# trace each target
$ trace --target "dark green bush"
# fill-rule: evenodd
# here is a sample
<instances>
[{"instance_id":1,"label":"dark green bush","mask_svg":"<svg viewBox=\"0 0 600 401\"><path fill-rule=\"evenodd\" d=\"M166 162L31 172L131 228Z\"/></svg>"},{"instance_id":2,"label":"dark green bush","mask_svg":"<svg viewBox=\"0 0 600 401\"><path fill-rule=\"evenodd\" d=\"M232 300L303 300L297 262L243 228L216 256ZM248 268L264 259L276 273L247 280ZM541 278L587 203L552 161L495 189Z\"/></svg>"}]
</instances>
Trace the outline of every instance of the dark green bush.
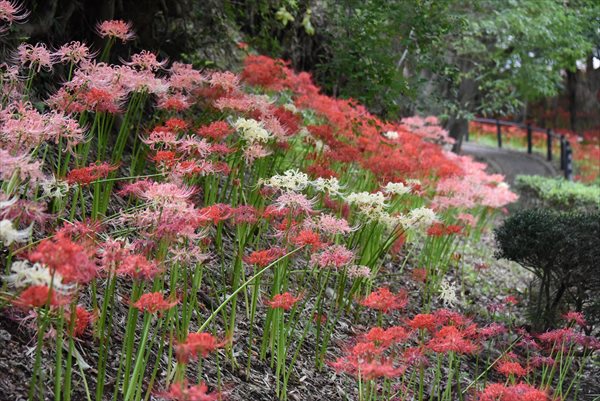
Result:
<instances>
[{"instance_id":1,"label":"dark green bush","mask_svg":"<svg viewBox=\"0 0 600 401\"><path fill-rule=\"evenodd\" d=\"M585 312L591 323L598 322L600 317L597 295L600 288L600 213L561 213L545 209L531 209L518 212L505 220L501 227L494 231L499 248L496 256L517 262L536 276L536 280L531 285L531 301L530 305L533 326L538 329L545 329L553 326L560 311L568 308Z\"/></svg>"}]
</instances>

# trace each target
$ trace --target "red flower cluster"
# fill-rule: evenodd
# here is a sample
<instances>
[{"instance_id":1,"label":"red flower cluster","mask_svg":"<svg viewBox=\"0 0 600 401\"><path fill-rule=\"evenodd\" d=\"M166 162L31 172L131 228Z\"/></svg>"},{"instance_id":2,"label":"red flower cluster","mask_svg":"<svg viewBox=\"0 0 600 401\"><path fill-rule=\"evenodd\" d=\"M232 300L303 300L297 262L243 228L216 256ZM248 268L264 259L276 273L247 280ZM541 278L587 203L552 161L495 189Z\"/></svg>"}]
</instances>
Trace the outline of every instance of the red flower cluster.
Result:
<instances>
[{"instance_id":1,"label":"red flower cluster","mask_svg":"<svg viewBox=\"0 0 600 401\"><path fill-rule=\"evenodd\" d=\"M68 297L55 293L57 292L44 285L35 285L29 287L22 292L20 294L13 302L14 305L22 309L39 308L47 305L55 307L65 305L69 303Z\"/></svg>"},{"instance_id":2,"label":"red flower cluster","mask_svg":"<svg viewBox=\"0 0 600 401\"><path fill-rule=\"evenodd\" d=\"M145 293L134 303L131 305L140 310L153 314L164 311L168 310L177 305L178 301L176 300L166 300L161 292Z\"/></svg>"},{"instance_id":3,"label":"red flower cluster","mask_svg":"<svg viewBox=\"0 0 600 401\"><path fill-rule=\"evenodd\" d=\"M226 345L230 341L226 340L220 341L215 337L209 333L202 332L200 333L190 333L185 341L176 345L176 352L177 358L180 363L187 363L191 360L197 359L199 355L204 358L217 349Z\"/></svg>"},{"instance_id":4,"label":"red flower cluster","mask_svg":"<svg viewBox=\"0 0 600 401\"><path fill-rule=\"evenodd\" d=\"M257 251L252 252L251 254L244 258L244 261L249 264L258 266L259 267L264 267L268 265L285 254L285 249L276 247L270 249Z\"/></svg>"},{"instance_id":5,"label":"red flower cluster","mask_svg":"<svg viewBox=\"0 0 600 401\"><path fill-rule=\"evenodd\" d=\"M455 326L443 326L440 330L436 332L428 344L428 347L433 351L439 353L445 353L452 352L460 354L472 354L478 350L478 346L469 339L469 335L466 331L462 331Z\"/></svg>"},{"instance_id":6,"label":"red flower cluster","mask_svg":"<svg viewBox=\"0 0 600 401\"><path fill-rule=\"evenodd\" d=\"M384 313L388 313L392 311L405 308L408 304L408 295L405 291L401 291L397 294L393 294L387 287L381 287L372 293L360 302L360 304L369 308L381 311Z\"/></svg>"},{"instance_id":7,"label":"red flower cluster","mask_svg":"<svg viewBox=\"0 0 600 401\"><path fill-rule=\"evenodd\" d=\"M490 383L478 396L477 401L550 401L553 399L549 396L548 392L534 387L528 384L522 383L514 385L508 386L498 383Z\"/></svg>"},{"instance_id":8,"label":"red flower cluster","mask_svg":"<svg viewBox=\"0 0 600 401\"><path fill-rule=\"evenodd\" d=\"M142 255L136 254L129 254L122 259L116 271L117 274L131 277L135 279L151 279L161 272L161 271L158 265L155 261L150 261Z\"/></svg>"},{"instance_id":9,"label":"red flower cluster","mask_svg":"<svg viewBox=\"0 0 600 401\"><path fill-rule=\"evenodd\" d=\"M208 125L199 127L196 131L198 135L203 137L210 138L216 141L222 140L234 132L233 128L227 123L223 121L216 121Z\"/></svg>"},{"instance_id":10,"label":"red flower cluster","mask_svg":"<svg viewBox=\"0 0 600 401\"><path fill-rule=\"evenodd\" d=\"M169 387L169 391L158 394L159 398L172 401L214 401L220 399L220 394L217 392L208 393L208 386L203 382L196 385L189 385L187 381L184 381L179 383L174 383Z\"/></svg>"},{"instance_id":11,"label":"red flower cluster","mask_svg":"<svg viewBox=\"0 0 600 401\"><path fill-rule=\"evenodd\" d=\"M67 182L71 184L88 185L96 181L107 177L109 173L116 170L119 167L105 162L100 164L93 164L87 167L71 170L67 176Z\"/></svg>"},{"instance_id":12,"label":"red flower cluster","mask_svg":"<svg viewBox=\"0 0 600 401\"><path fill-rule=\"evenodd\" d=\"M60 274L64 283L74 283L85 284L92 280L97 274L97 267L92 258L93 251L88 249L81 245L74 242L64 233L59 233L53 238L47 238L41 241L35 249L28 255L28 259L32 262L38 262L43 264L49 268L51 272L55 272Z\"/></svg>"},{"instance_id":13,"label":"red flower cluster","mask_svg":"<svg viewBox=\"0 0 600 401\"><path fill-rule=\"evenodd\" d=\"M462 234L462 227L457 225L445 225L442 223L434 223L428 228L427 233L428 236L437 237L449 235Z\"/></svg>"},{"instance_id":14,"label":"red flower cluster","mask_svg":"<svg viewBox=\"0 0 600 401\"><path fill-rule=\"evenodd\" d=\"M275 309L280 308L287 311L293 307L298 301L302 299L302 294L295 297L289 292L286 292L281 294L277 294L269 301L267 301L267 304L270 308Z\"/></svg>"}]
</instances>

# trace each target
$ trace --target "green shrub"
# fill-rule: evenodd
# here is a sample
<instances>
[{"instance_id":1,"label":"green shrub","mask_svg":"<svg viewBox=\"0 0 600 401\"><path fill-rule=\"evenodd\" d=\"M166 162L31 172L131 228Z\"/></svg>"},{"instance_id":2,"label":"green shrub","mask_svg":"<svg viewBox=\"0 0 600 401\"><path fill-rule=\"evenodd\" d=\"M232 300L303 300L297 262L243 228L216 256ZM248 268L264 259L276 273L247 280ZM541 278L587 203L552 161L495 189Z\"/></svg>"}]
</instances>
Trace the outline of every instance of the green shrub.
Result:
<instances>
[{"instance_id":1,"label":"green shrub","mask_svg":"<svg viewBox=\"0 0 600 401\"><path fill-rule=\"evenodd\" d=\"M527 197L532 198L533 203L539 206L550 207L559 210L563 210L596 211L600 210L600 187L596 185L587 185L582 183L569 181L563 179L551 178L540 176L536 176L518 175L515 182L520 191Z\"/></svg>"},{"instance_id":2,"label":"green shrub","mask_svg":"<svg viewBox=\"0 0 600 401\"><path fill-rule=\"evenodd\" d=\"M498 245L497 257L515 261L533 273L537 279L532 283L530 294L531 300L530 305L533 326L540 330L552 327L556 320L558 313L567 308L585 312L592 324L600 319L597 296L600 286L600 213L562 213L545 209L531 209L518 212L506 219L502 225L494 231Z\"/></svg>"}]
</instances>

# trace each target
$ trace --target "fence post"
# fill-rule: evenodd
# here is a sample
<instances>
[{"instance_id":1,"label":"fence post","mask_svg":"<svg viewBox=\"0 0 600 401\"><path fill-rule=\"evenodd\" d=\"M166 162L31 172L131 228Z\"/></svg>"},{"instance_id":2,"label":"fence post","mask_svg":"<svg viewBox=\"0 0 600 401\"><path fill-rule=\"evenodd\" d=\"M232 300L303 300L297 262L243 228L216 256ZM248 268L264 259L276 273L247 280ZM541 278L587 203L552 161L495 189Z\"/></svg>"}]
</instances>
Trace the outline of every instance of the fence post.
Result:
<instances>
[{"instance_id":1,"label":"fence post","mask_svg":"<svg viewBox=\"0 0 600 401\"><path fill-rule=\"evenodd\" d=\"M566 136L562 135L560 137L560 169L562 170L566 170L565 155L565 137Z\"/></svg>"},{"instance_id":2,"label":"fence post","mask_svg":"<svg viewBox=\"0 0 600 401\"><path fill-rule=\"evenodd\" d=\"M547 131L547 159L548 161L552 161L552 133L551 129L548 128Z\"/></svg>"},{"instance_id":3,"label":"fence post","mask_svg":"<svg viewBox=\"0 0 600 401\"><path fill-rule=\"evenodd\" d=\"M502 148L502 139L501 126L499 120L496 119L497 137L498 147L501 148Z\"/></svg>"},{"instance_id":4,"label":"fence post","mask_svg":"<svg viewBox=\"0 0 600 401\"><path fill-rule=\"evenodd\" d=\"M569 141L565 141L565 178L570 181L572 180L573 167L572 164L572 150Z\"/></svg>"},{"instance_id":5,"label":"fence post","mask_svg":"<svg viewBox=\"0 0 600 401\"><path fill-rule=\"evenodd\" d=\"M532 128L530 123L528 123L527 126L527 152L528 154L532 154Z\"/></svg>"}]
</instances>

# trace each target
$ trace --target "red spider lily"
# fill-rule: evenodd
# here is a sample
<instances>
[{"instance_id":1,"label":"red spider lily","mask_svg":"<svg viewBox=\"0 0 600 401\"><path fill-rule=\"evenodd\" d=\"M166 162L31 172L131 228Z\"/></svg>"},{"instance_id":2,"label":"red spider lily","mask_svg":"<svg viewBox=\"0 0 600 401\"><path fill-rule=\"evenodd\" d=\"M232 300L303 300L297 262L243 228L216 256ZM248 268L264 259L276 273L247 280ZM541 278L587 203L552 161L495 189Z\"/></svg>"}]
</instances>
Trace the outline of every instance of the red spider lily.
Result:
<instances>
[{"instance_id":1,"label":"red spider lily","mask_svg":"<svg viewBox=\"0 0 600 401\"><path fill-rule=\"evenodd\" d=\"M284 207L280 207L279 205L271 204L272 205L268 205L262 213L262 217L265 219L277 218L281 218L290 215L293 211L289 209Z\"/></svg>"},{"instance_id":2,"label":"red spider lily","mask_svg":"<svg viewBox=\"0 0 600 401\"><path fill-rule=\"evenodd\" d=\"M311 227L313 226L317 228L322 232L329 235L348 234L354 230L345 219L341 218L341 219L331 215L326 214L322 214L318 216L318 220L313 223L307 220L305 223L309 222Z\"/></svg>"},{"instance_id":3,"label":"red spider lily","mask_svg":"<svg viewBox=\"0 0 600 401\"><path fill-rule=\"evenodd\" d=\"M23 43L17 47L17 54L20 64L24 67L34 69L38 72L43 68L51 71L53 62L51 53L47 49L45 44L41 43L34 45Z\"/></svg>"},{"instance_id":4,"label":"red spider lily","mask_svg":"<svg viewBox=\"0 0 600 401\"><path fill-rule=\"evenodd\" d=\"M408 295L405 291L401 291L397 294L393 294L387 287L381 287L372 293L360 302L360 304L369 308L378 310L384 313L388 313L392 311L405 308L408 304Z\"/></svg>"},{"instance_id":5,"label":"red spider lily","mask_svg":"<svg viewBox=\"0 0 600 401\"><path fill-rule=\"evenodd\" d=\"M363 363L359 365L357 370L360 375L368 380L373 380L379 378L392 378L401 376L405 373L406 369L405 367L394 367L393 363L386 360L380 361L375 361L367 363Z\"/></svg>"},{"instance_id":6,"label":"red spider lily","mask_svg":"<svg viewBox=\"0 0 600 401\"><path fill-rule=\"evenodd\" d=\"M162 292L155 292L151 293L142 294L139 299L131 305L140 310L153 314L164 311L168 310L177 305L178 301L176 300L168 300L164 298Z\"/></svg>"},{"instance_id":7,"label":"red spider lily","mask_svg":"<svg viewBox=\"0 0 600 401\"><path fill-rule=\"evenodd\" d=\"M155 162L156 164L164 166L170 168L174 166L178 160L177 154L172 151L161 150L163 151L157 151L154 156L151 157L151 160Z\"/></svg>"},{"instance_id":8,"label":"red spider lily","mask_svg":"<svg viewBox=\"0 0 600 401\"><path fill-rule=\"evenodd\" d=\"M355 257L354 252L353 252L342 245L331 245L323 250L321 253L313 254L311 258L311 264L324 268L331 267L337 269L351 264Z\"/></svg>"},{"instance_id":9,"label":"red spider lily","mask_svg":"<svg viewBox=\"0 0 600 401\"><path fill-rule=\"evenodd\" d=\"M217 392L208 393L208 387L204 382L198 383L200 384L190 386L186 380L178 383L172 383L167 392L158 393L158 397L165 400L176 401L214 401L220 399L221 395Z\"/></svg>"},{"instance_id":10,"label":"red spider lily","mask_svg":"<svg viewBox=\"0 0 600 401\"><path fill-rule=\"evenodd\" d=\"M311 248L315 250L319 249L323 244L321 241L319 234L311 230L301 230L296 236L292 238L292 243L298 246L306 246Z\"/></svg>"},{"instance_id":11,"label":"red spider lily","mask_svg":"<svg viewBox=\"0 0 600 401\"><path fill-rule=\"evenodd\" d=\"M584 344L586 341L586 337L583 335L574 331L571 327L563 328L557 329L538 335L538 339L542 342L550 346L555 347L567 348L569 345L576 344Z\"/></svg>"},{"instance_id":12,"label":"red spider lily","mask_svg":"<svg viewBox=\"0 0 600 401\"><path fill-rule=\"evenodd\" d=\"M409 332L404 328L400 326L394 326L387 329L384 329L380 327L375 327L371 329L368 333L364 335L364 339L372 342L379 346L385 347L387 348L393 344L402 342L406 340L410 336L410 332Z\"/></svg>"},{"instance_id":13,"label":"red spider lily","mask_svg":"<svg viewBox=\"0 0 600 401\"><path fill-rule=\"evenodd\" d=\"M156 261L150 261L142 255L136 254L130 254L123 258L116 271L117 274L131 277L135 279L144 279L148 280L151 279L161 272L161 270Z\"/></svg>"},{"instance_id":14,"label":"red spider lily","mask_svg":"<svg viewBox=\"0 0 600 401\"><path fill-rule=\"evenodd\" d=\"M124 65L130 66L139 70L143 70L156 71L162 68L167 64L168 60L158 61L157 56L153 53L147 50L143 50L139 53L135 54L131 56L131 62L125 62L121 60Z\"/></svg>"},{"instance_id":15,"label":"red spider lily","mask_svg":"<svg viewBox=\"0 0 600 401\"><path fill-rule=\"evenodd\" d=\"M570 311L563 315L564 319L569 322L573 322L580 326L580 327L585 328L587 325L587 323L584 316L581 312Z\"/></svg>"},{"instance_id":16,"label":"red spider lily","mask_svg":"<svg viewBox=\"0 0 600 401\"><path fill-rule=\"evenodd\" d=\"M177 358L180 363L187 363L191 360L197 359L199 355L204 358L217 349L223 347L230 342L228 339L220 341L215 337L209 333L202 332L200 333L190 333L185 341L177 344L176 349Z\"/></svg>"},{"instance_id":17,"label":"red spider lily","mask_svg":"<svg viewBox=\"0 0 600 401\"><path fill-rule=\"evenodd\" d=\"M410 347L405 349L402 354L402 360L409 366L423 366L427 365L429 361L425 354L424 348L421 346L417 347Z\"/></svg>"},{"instance_id":18,"label":"red spider lily","mask_svg":"<svg viewBox=\"0 0 600 401\"><path fill-rule=\"evenodd\" d=\"M290 292L286 292L281 294L276 294L271 300L266 302L269 307L273 309L280 308L286 311L290 309L299 301L303 298L303 295L301 294L296 297L294 297Z\"/></svg>"},{"instance_id":19,"label":"red spider lily","mask_svg":"<svg viewBox=\"0 0 600 401\"><path fill-rule=\"evenodd\" d=\"M207 222L212 222L214 225L231 217L233 213L233 209L230 205L222 204L213 204L215 205L208 206L198 210L198 216L200 221Z\"/></svg>"},{"instance_id":20,"label":"red spider lily","mask_svg":"<svg viewBox=\"0 0 600 401\"><path fill-rule=\"evenodd\" d=\"M300 116L297 115L291 111L283 107L277 107L273 112L273 114L285 129L289 135L295 135L299 130L301 120Z\"/></svg>"},{"instance_id":21,"label":"red spider lily","mask_svg":"<svg viewBox=\"0 0 600 401\"><path fill-rule=\"evenodd\" d=\"M533 356L530 360L530 366L537 368L543 366L550 367L554 366L556 362L554 358L548 356L544 356L536 355L537 356Z\"/></svg>"},{"instance_id":22,"label":"red spider lily","mask_svg":"<svg viewBox=\"0 0 600 401\"><path fill-rule=\"evenodd\" d=\"M514 385L508 386L498 383L492 383L487 385L485 389L478 394L477 401L550 401L553 399L549 396L548 392L534 387L528 384L522 383Z\"/></svg>"},{"instance_id":23,"label":"red spider lily","mask_svg":"<svg viewBox=\"0 0 600 401\"><path fill-rule=\"evenodd\" d=\"M452 325L459 326L463 327L471 324L471 321L464 316L457 312L446 309L439 309L434 312L438 325Z\"/></svg>"},{"instance_id":24,"label":"red spider lily","mask_svg":"<svg viewBox=\"0 0 600 401\"><path fill-rule=\"evenodd\" d=\"M259 267L264 267L268 265L285 254L285 249L276 247L270 249L252 252L250 255L244 258L244 261L249 264L255 265Z\"/></svg>"},{"instance_id":25,"label":"red spider lily","mask_svg":"<svg viewBox=\"0 0 600 401\"><path fill-rule=\"evenodd\" d=\"M366 360L370 360L375 357L382 354L386 349L386 348L371 341L367 341L365 342L359 342L349 349L347 353L349 357L356 359Z\"/></svg>"},{"instance_id":26,"label":"red spider lily","mask_svg":"<svg viewBox=\"0 0 600 401\"><path fill-rule=\"evenodd\" d=\"M29 15L29 11L25 10L23 5L18 2L11 1L7 0L2 0L4 1L0 1L0 21L6 22L11 25L15 21L21 21L25 19Z\"/></svg>"},{"instance_id":27,"label":"red spider lily","mask_svg":"<svg viewBox=\"0 0 600 401\"><path fill-rule=\"evenodd\" d=\"M73 336L75 337L79 337L85 333L85 331L93 320L95 319L95 314L86 310L83 306L77 304L75 311L74 322L70 322L71 315L69 310L65 311L65 314L69 322L69 327L72 323L74 325Z\"/></svg>"},{"instance_id":28,"label":"red spider lily","mask_svg":"<svg viewBox=\"0 0 600 401\"><path fill-rule=\"evenodd\" d=\"M26 226L37 222L43 230L46 226L46 224L54 217L46 212L48 206L43 202L39 202L22 199L17 199L13 202L3 202L7 205L3 208L0 208L0 221L5 219L13 221L17 221ZM2 159L1 154L0 159Z\"/></svg>"},{"instance_id":29,"label":"red spider lily","mask_svg":"<svg viewBox=\"0 0 600 401\"><path fill-rule=\"evenodd\" d=\"M71 184L88 185L96 181L107 177L109 173L116 170L119 167L105 162L100 164L93 164L87 167L71 170L67 176L67 181Z\"/></svg>"},{"instance_id":30,"label":"red spider lily","mask_svg":"<svg viewBox=\"0 0 600 401\"><path fill-rule=\"evenodd\" d=\"M498 372L502 374L508 378L511 376L518 377L522 377L527 375L528 373L527 369L522 366L519 362L507 360L499 362L495 367Z\"/></svg>"},{"instance_id":31,"label":"red spider lily","mask_svg":"<svg viewBox=\"0 0 600 401\"><path fill-rule=\"evenodd\" d=\"M223 72L219 71L215 71L210 75L209 82L211 87L219 87L223 89L228 93L238 92L239 90L240 79L239 76L229 71L225 71ZM242 96L244 94L238 93L234 94Z\"/></svg>"},{"instance_id":32,"label":"red spider lily","mask_svg":"<svg viewBox=\"0 0 600 401\"><path fill-rule=\"evenodd\" d=\"M425 329L429 331L433 331L437 324L437 319L434 315L430 314L417 314L410 320L407 323L411 328L416 329Z\"/></svg>"},{"instance_id":33,"label":"red spider lily","mask_svg":"<svg viewBox=\"0 0 600 401\"><path fill-rule=\"evenodd\" d=\"M503 325L498 323L492 323L488 325L479 329L478 332L479 336L483 338L488 338L497 336L505 333L509 330Z\"/></svg>"},{"instance_id":34,"label":"red spider lily","mask_svg":"<svg viewBox=\"0 0 600 401\"><path fill-rule=\"evenodd\" d=\"M210 138L216 141L221 140L232 134L234 130L229 124L223 121L217 121L205 126L199 127L196 132L200 136Z\"/></svg>"},{"instance_id":35,"label":"red spider lily","mask_svg":"<svg viewBox=\"0 0 600 401\"><path fill-rule=\"evenodd\" d=\"M518 304L519 303L518 299L514 296L510 295L511 296L507 296L504 300L507 304L509 304L513 306Z\"/></svg>"},{"instance_id":36,"label":"red spider lily","mask_svg":"<svg viewBox=\"0 0 600 401\"><path fill-rule=\"evenodd\" d=\"M378 378L393 378L403 375L406 370L406 367L394 367L392 362L384 359L380 360L363 360L351 357L343 357L329 364L338 372L342 372L369 380L374 380Z\"/></svg>"},{"instance_id":37,"label":"red spider lily","mask_svg":"<svg viewBox=\"0 0 600 401\"><path fill-rule=\"evenodd\" d=\"M307 166L306 171L312 178L316 178L320 177L325 178L338 177L339 175L335 171L331 169L327 161L319 161Z\"/></svg>"},{"instance_id":38,"label":"red spider lily","mask_svg":"<svg viewBox=\"0 0 600 401\"><path fill-rule=\"evenodd\" d=\"M416 268L412 270L411 274L411 278L415 281L423 283L425 283L427 279L427 269L425 268Z\"/></svg>"},{"instance_id":39,"label":"red spider lily","mask_svg":"<svg viewBox=\"0 0 600 401\"><path fill-rule=\"evenodd\" d=\"M74 283L85 284L92 280L97 274L97 267L95 263L92 259L91 251L83 246L71 241L66 235L58 233L54 238L47 238L41 241L35 249L28 255L28 259L32 262L38 262L47 266L51 272L56 272L60 274L64 283Z\"/></svg>"},{"instance_id":40,"label":"red spider lily","mask_svg":"<svg viewBox=\"0 0 600 401\"><path fill-rule=\"evenodd\" d=\"M253 86L262 86L269 89L278 90L283 89L285 80L287 79L289 70L285 61L278 59L273 59L269 57L260 55L249 55L244 61L244 69L241 76L244 81Z\"/></svg>"},{"instance_id":41,"label":"red spider lily","mask_svg":"<svg viewBox=\"0 0 600 401\"><path fill-rule=\"evenodd\" d=\"M462 231L462 227L457 225L445 225L442 223L435 223L429 227L427 231L427 236L438 237L447 235L460 234Z\"/></svg>"},{"instance_id":42,"label":"red spider lily","mask_svg":"<svg viewBox=\"0 0 600 401\"><path fill-rule=\"evenodd\" d=\"M63 63L67 63L78 64L83 61L90 61L94 56L95 58L95 53L91 52L88 46L84 43L77 41L73 41L60 47L53 55L54 58Z\"/></svg>"},{"instance_id":43,"label":"red spider lily","mask_svg":"<svg viewBox=\"0 0 600 401\"><path fill-rule=\"evenodd\" d=\"M444 326L439 331L434 334L434 338L432 338L426 346L433 351L439 353L453 352L461 354L470 354L475 353L478 349L477 345L465 337L465 333L461 332L456 326Z\"/></svg>"},{"instance_id":44,"label":"red spider lily","mask_svg":"<svg viewBox=\"0 0 600 401\"><path fill-rule=\"evenodd\" d=\"M189 124L185 121L181 119L177 118L170 118L163 124L169 129L175 130L178 131L184 131L188 128Z\"/></svg>"},{"instance_id":45,"label":"red spider lily","mask_svg":"<svg viewBox=\"0 0 600 401\"><path fill-rule=\"evenodd\" d=\"M233 209L233 220L235 224L244 224L242 223L253 224L258 221L259 214L257 209L252 206L247 205L243 205Z\"/></svg>"},{"instance_id":46,"label":"red spider lily","mask_svg":"<svg viewBox=\"0 0 600 401\"><path fill-rule=\"evenodd\" d=\"M106 37L119 39L124 42L134 39L136 34L132 31L132 27L131 23L120 20L107 20L109 21L104 21L98 24L96 28L98 33L102 37Z\"/></svg>"},{"instance_id":47,"label":"red spider lily","mask_svg":"<svg viewBox=\"0 0 600 401\"><path fill-rule=\"evenodd\" d=\"M68 304L70 301L68 297L63 295L57 294L55 290L51 290L48 286L42 285L37 285L29 287L19 294L19 295L13 302L14 305L22 309L37 308L47 305L54 307Z\"/></svg>"},{"instance_id":48,"label":"red spider lily","mask_svg":"<svg viewBox=\"0 0 600 401\"><path fill-rule=\"evenodd\" d=\"M80 102L82 103L82 111L86 110L98 112L106 112L115 114L121 111L121 99L122 94L119 92L114 92L107 89L102 89L93 87L88 91L81 94Z\"/></svg>"},{"instance_id":49,"label":"red spider lily","mask_svg":"<svg viewBox=\"0 0 600 401\"><path fill-rule=\"evenodd\" d=\"M173 93L171 94L163 93L159 95L158 100L156 107L162 110L168 110L181 112L190 108L191 104L188 97L180 93Z\"/></svg>"},{"instance_id":50,"label":"red spider lily","mask_svg":"<svg viewBox=\"0 0 600 401\"><path fill-rule=\"evenodd\" d=\"M56 231L56 236L64 236L77 243L89 251L90 257L92 257L96 252L96 245L99 233L101 233L103 229L101 221L94 221L90 219L83 222L79 221L69 222L65 222L63 226Z\"/></svg>"}]
</instances>

